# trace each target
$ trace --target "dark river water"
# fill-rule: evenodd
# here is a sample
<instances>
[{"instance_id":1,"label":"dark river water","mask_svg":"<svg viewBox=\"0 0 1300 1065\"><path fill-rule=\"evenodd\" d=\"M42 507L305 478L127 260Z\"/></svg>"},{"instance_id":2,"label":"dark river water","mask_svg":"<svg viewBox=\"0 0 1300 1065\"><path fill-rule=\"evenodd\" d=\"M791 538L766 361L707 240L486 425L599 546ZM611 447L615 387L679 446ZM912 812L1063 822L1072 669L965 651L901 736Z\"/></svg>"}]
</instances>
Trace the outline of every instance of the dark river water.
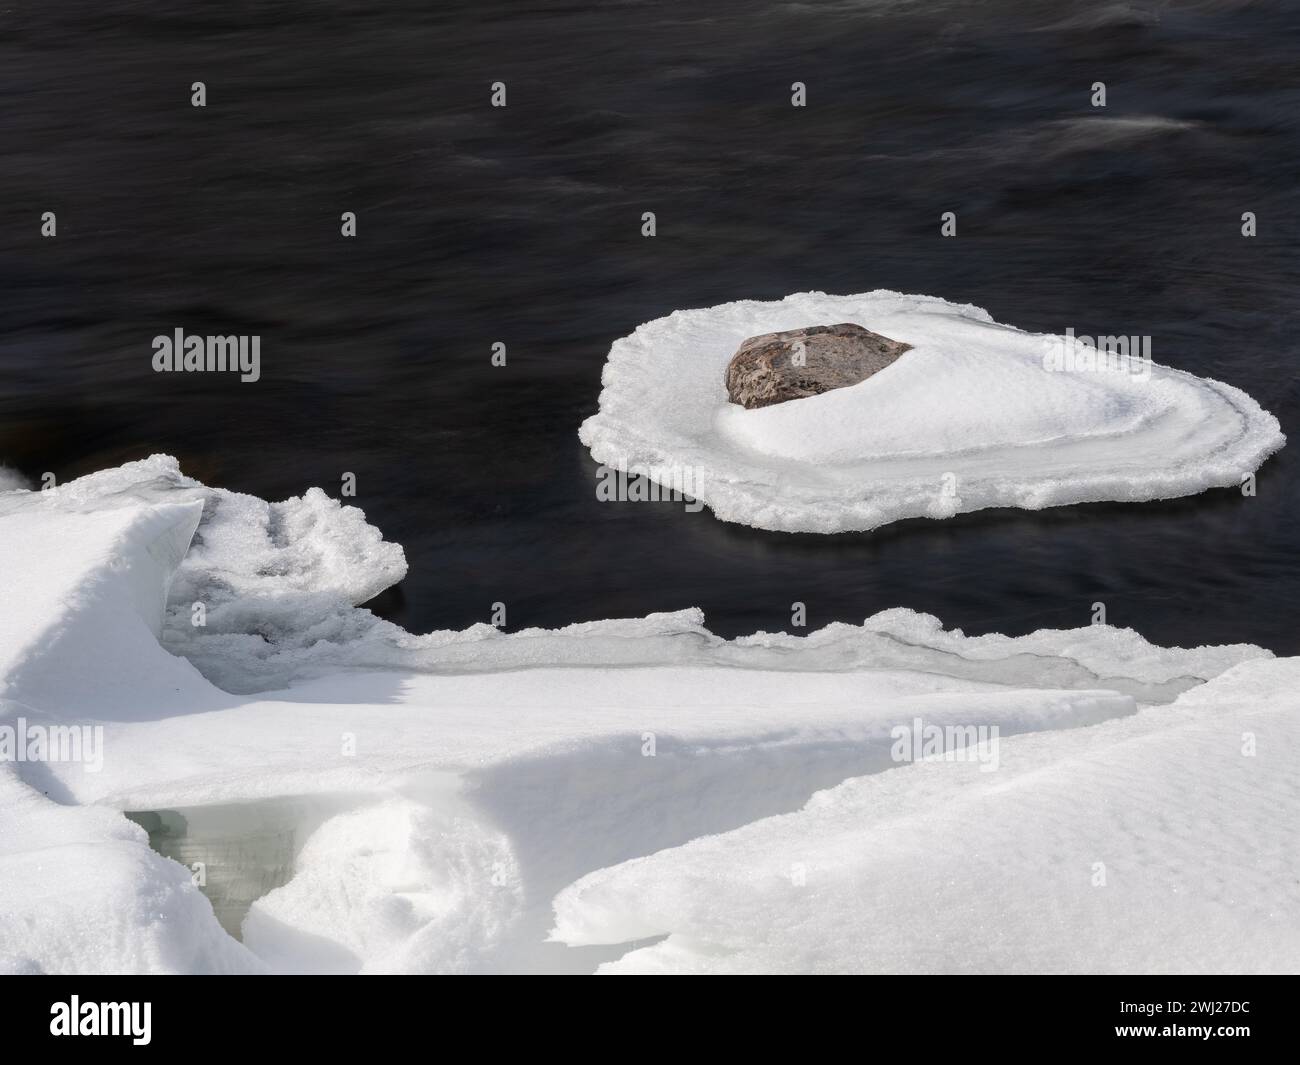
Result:
<instances>
[{"instance_id":1,"label":"dark river water","mask_svg":"<svg viewBox=\"0 0 1300 1065\"><path fill-rule=\"evenodd\" d=\"M1174 502L989 512L829 538L758 532L668 503L601 503L577 427L594 409L610 342L672 309L809 290L921 292L986 307L997 320L1032 330L1151 335L1156 360L1244 388L1294 433L1300 428L1300 194L1300 11L1283 3L735 3L239 2L183 5L64 0L7 6L0 41L0 463L63 479L163 450L204 482L279 499L356 474L358 506L408 553L410 576L377 606L413 631L466 626L505 601L510 629L699 606L723 634L789 628L791 602L806 602L810 627L906 605L977 633L1087 624L1093 601L1160 644L1250 642L1300 654L1300 439L1262 468L1255 498L1224 490ZM261 335L263 379L152 373L150 338L174 330ZM939 238L939 215L958 214L958 239ZM341 212L358 213L358 237L340 237ZM491 82L506 82L508 107L489 107ZM39 236L43 211L57 213L57 238ZM641 212L657 213L658 236L640 236ZM208 107L190 107L192 82L206 83ZM807 84L807 107L789 106L793 81ZM1242 212L1256 212L1258 237L1241 236ZM508 345L507 368L489 365L495 341ZM1106 83L1107 107L1089 104L1096 81Z\"/></svg>"}]
</instances>

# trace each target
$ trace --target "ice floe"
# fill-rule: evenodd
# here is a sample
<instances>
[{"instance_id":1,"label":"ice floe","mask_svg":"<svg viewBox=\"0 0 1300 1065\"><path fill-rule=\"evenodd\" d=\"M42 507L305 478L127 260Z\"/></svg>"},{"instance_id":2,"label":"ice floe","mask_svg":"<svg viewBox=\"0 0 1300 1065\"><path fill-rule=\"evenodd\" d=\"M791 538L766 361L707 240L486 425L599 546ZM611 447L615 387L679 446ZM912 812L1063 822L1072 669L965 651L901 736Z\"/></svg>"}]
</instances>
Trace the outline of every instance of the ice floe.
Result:
<instances>
[{"instance_id":1,"label":"ice floe","mask_svg":"<svg viewBox=\"0 0 1300 1065\"><path fill-rule=\"evenodd\" d=\"M984 310L935 298L877 291L848 297L806 292L773 302L741 301L705 309L680 311L642 326L611 346L597 412L581 425L580 436L598 462L663 483L691 483L696 496L723 519L772 530L828 533L870 529L908 517L940 518L991 507L1039 508L1090 501L1163 499L1238 484L1286 442L1276 419L1238 388L1134 357L1098 372L1094 358L1057 357L1076 350L1060 337L1032 334L994 322ZM858 385L748 411L727 401L722 372L742 341L756 334L848 321L914 346L897 361Z\"/></svg>"}]
</instances>

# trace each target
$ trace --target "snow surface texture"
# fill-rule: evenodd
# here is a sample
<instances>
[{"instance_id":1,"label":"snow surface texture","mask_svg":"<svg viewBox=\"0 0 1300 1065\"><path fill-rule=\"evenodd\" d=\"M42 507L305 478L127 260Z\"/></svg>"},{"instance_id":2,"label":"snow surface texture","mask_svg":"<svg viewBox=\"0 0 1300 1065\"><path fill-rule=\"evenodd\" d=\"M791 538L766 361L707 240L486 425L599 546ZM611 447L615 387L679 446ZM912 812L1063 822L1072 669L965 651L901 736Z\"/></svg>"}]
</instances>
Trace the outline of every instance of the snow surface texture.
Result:
<instances>
[{"instance_id":1,"label":"snow surface texture","mask_svg":"<svg viewBox=\"0 0 1300 1065\"><path fill-rule=\"evenodd\" d=\"M774 302L741 301L701 310L684 310L646 324L611 346L598 411L581 426L580 438L602 465L644 475L666 487L692 486L690 493L724 520L780 531L829 533L869 529L910 517L942 518L990 507L1040 508L1089 501L1138 501L1190 495L1212 487L1236 486L1286 442L1276 419L1238 388L1155 364L1148 374L1047 369L1046 354L1060 338L1029 333L996 323L980 308L882 290L848 297L805 292ZM898 361L856 386L751 411L727 402L723 369L742 341L751 336L814 324L851 322L914 346Z\"/></svg>"},{"instance_id":2,"label":"snow surface texture","mask_svg":"<svg viewBox=\"0 0 1300 1065\"><path fill-rule=\"evenodd\" d=\"M217 926L207 901L192 884L190 871L150 850L145 833L112 809L57 804L17 778L14 763L0 763L0 974L259 972L266 967ZM10 721L12 708L0 703L0 720Z\"/></svg>"},{"instance_id":3,"label":"snow surface texture","mask_svg":"<svg viewBox=\"0 0 1300 1065\"><path fill-rule=\"evenodd\" d=\"M400 549L318 490L277 505L200 486L159 455L51 490L0 494L0 722L103 726L103 766L93 773L75 762L0 762L0 969L19 972L418 972L762 969L1147 968L1163 934L1168 967L1198 971L1294 967L1297 917L1296 783L1287 758L1297 665L1253 646L1159 650L1134 633L1101 626L1012 637L945 631L936 619L899 609L802 637L760 635L728 643L707 632L698 611L506 635L493 630L411 636L354 606L405 572ZM184 866L159 855L121 811L169 811L190 826L186 853L208 861L208 894L233 883L253 897L219 897L230 938ZM920 721L933 728L998 728L998 762L917 761L895 749L895 729ZM233 695L212 680L288 677L282 690ZM225 622L215 637L184 633L196 601ZM957 758L969 742L948 731L938 749ZM1093 861L1108 863L1108 888L1090 887ZM1258 758L1240 754L1245 729L1258 735Z\"/></svg>"},{"instance_id":4,"label":"snow surface texture","mask_svg":"<svg viewBox=\"0 0 1300 1065\"><path fill-rule=\"evenodd\" d=\"M1001 744L999 771L982 775L974 764L930 759L902 771L857 778L814 796L804 809L595 873L560 893L555 938L579 945L667 937L603 967L606 972L766 972L775 968L811 972L1295 972L1300 960L1300 778L1293 766L1300 739L1300 660L1242 665L1164 709L1091 728L1011 738Z\"/></svg>"}]
</instances>

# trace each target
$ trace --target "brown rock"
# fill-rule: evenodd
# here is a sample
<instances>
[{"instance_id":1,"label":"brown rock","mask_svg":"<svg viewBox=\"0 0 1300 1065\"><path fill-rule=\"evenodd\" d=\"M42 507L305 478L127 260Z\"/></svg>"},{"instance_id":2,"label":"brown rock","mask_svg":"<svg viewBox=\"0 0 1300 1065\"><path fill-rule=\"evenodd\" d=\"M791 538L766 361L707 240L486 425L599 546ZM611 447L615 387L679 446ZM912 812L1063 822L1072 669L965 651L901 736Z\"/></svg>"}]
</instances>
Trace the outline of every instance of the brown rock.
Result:
<instances>
[{"instance_id":1,"label":"brown rock","mask_svg":"<svg viewBox=\"0 0 1300 1065\"><path fill-rule=\"evenodd\" d=\"M910 348L910 344L889 339L855 324L846 323L834 325L817 325L751 337L743 342L726 369L725 380L729 399L749 410L814 395L859 383L891 364ZM802 360L795 358L802 347Z\"/></svg>"}]
</instances>

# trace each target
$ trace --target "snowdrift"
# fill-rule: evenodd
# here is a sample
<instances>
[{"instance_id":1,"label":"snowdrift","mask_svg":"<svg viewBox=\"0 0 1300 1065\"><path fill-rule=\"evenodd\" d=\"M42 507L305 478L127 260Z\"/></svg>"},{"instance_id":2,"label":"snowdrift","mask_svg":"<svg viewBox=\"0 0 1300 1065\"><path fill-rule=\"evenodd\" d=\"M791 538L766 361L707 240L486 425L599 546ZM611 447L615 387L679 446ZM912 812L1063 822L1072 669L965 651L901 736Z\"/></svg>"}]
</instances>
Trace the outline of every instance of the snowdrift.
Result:
<instances>
[{"instance_id":1,"label":"snowdrift","mask_svg":"<svg viewBox=\"0 0 1300 1065\"><path fill-rule=\"evenodd\" d=\"M161 455L43 492L0 492L0 721L102 727L102 767L59 761L0 763L0 967L19 972L447 972L737 968L946 968L1005 962L1011 967L1088 965L1094 957L1064 944L1103 918L1133 929L1143 913L1221 922L1199 947L1170 955L1187 970L1277 968L1293 944L1286 936L1232 938L1264 909L1295 924L1295 853L1286 834L1295 798L1283 758L1286 663L1253 646L1160 650L1132 632L1104 627L972 638L905 609L798 637L764 634L728 642L708 632L698 611L509 634L486 628L413 637L356 606L405 572L405 559L360 514L315 491L277 505L200 485ZM934 952L934 926L904 919L883 939L880 926L978 854L1017 880L1004 953ZM1065 891L1068 862L1096 853L1115 878L1091 911ZM987 932L996 891L948 888L944 929L954 935L964 913ZM805 866L808 907L782 927L768 906L784 889L772 869ZM1213 742L1232 738L1248 696L1262 753L1243 768ZM923 723L943 737L927 761L898 755L897 731ZM1266 841L1268 859L1222 888L1243 856L1233 826ZM188 825L170 861L122 811L144 824ZM1033 900L1062 907L1060 920L1038 931ZM1116 969L1143 964L1138 948L1114 955ZM629 943L648 934L668 937L648 954ZM969 742L996 729L996 750Z\"/></svg>"},{"instance_id":2,"label":"snowdrift","mask_svg":"<svg viewBox=\"0 0 1300 1065\"><path fill-rule=\"evenodd\" d=\"M815 796L802 810L595 873L560 893L554 937L573 945L661 939L602 967L602 972L961 972L965 973L1294 972L1300 957L1300 818L1300 778L1292 767L1300 736L1300 661L1291 659L1241 665L1164 709L1087 729L1015 737L1002 743L999 771L981 775L973 764L932 758L901 771L854 779Z\"/></svg>"}]
</instances>

